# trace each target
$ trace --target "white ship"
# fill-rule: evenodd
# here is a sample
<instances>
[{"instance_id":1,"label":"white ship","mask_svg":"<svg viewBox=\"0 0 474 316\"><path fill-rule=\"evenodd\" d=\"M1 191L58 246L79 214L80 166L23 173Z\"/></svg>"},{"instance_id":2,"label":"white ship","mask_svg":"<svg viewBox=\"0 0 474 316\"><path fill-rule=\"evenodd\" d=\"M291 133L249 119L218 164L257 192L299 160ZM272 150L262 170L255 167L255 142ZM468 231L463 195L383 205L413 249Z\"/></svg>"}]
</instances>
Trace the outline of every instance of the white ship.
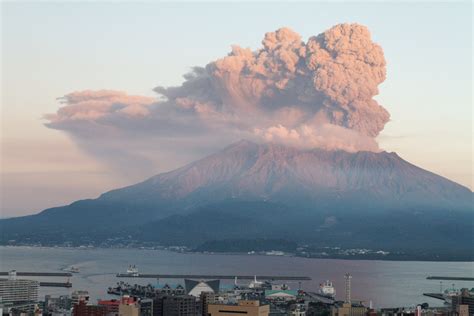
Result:
<instances>
[{"instance_id":1,"label":"white ship","mask_svg":"<svg viewBox=\"0 0 474 316\"><path fill-rule=\"evenodd\" d=\"M331 281L327 280L327 281L321 284L320 285L319 294L326 297L330 298L334 298L336 294L336 291Z\"/></svg>"},{"instance_id":2,"label":"white ship","mask_svg":"<svg viewBox=\"0 0 474 316\"><path fill-rule=\"evenodd\" d=\"M62 270L68 272L73 273L77 273L81 272L78 270L80 269L74 266L72 266L68 268L65 268Z\"/></svg>"},{"instance_id":3,"label":"white ship","mask_svg":"<svg viewBox=\"0 0 474 316\"><path fill-rule=\"evenodd\" d=\"M257 278L255 274L254 279L254 280L250 282L250 283L248 287L252 289L259 288L261 288L263 286L263 282L259 281L257 281Z\"/></svg>"},{"instance_id":4,"label":"white ship","mask_svg":"<svg viewBox=\"0 0 474 316\"><path fill-rule=\"evenodd\" d=\"M131 276L139 276L139 274L138 270L135 265L129 265L128 269L127 269L126 273Z\"/></svg>"},{"instance_id":5,"label":"white ship","mask_svg":"<svg viewBox=\"0 0 474 316\"><path fill-rule=\"evenodd\" d=\"M282 251L278 251L272 250L270 251L268 251L264 254L268 255L277 256L283 256L286 254Z\"/></svg>"}]
</instances>

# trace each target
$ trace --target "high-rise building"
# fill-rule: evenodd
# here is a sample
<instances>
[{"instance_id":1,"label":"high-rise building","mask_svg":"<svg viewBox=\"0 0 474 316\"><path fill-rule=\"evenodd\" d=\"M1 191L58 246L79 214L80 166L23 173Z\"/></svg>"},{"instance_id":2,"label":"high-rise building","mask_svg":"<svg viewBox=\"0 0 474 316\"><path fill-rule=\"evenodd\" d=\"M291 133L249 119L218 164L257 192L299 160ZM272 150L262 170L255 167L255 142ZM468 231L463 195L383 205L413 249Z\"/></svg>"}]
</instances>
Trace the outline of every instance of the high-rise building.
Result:
<instances>
[{"instance_id":1,"label":"high-rise building","mask_svg":"<svg viewBox=\"0 0 474 316\"><path fill-rule=\"evenodd\" d=\"M83 300L82 300L78 302L80 303L74 305L73 312L73 316L106 316L107 310L105 306L93 305L89 305Z\"/></svg>"},{"instance_id":2,"label":"high-rise building","mask_svg":"<svg viewBox=\"0 0 474 316\"><path fill-rule=\"evenodd\" d=\"M455 315L460 316L469 316L469 306L464 304L461 304L456 306L456 310L454 312Z\"/></svg>"},{"instance_id":3,"label":"high-rise building","mask_svg":"<svg viewBox=\"0 0 474 316\"><path fill-rule=\"evenodd\" d=\"M122 297L122 298L119 305L119 316L140 316L140 308L137 300L127 295L126 295Z\"/></svg>"},{"instance_id":4,"label":"high-rise building","mask_svg":"<svg viewBox=\"0 0 474 316\"><path fill-rule=\"evenodd\" d=\"M168 316L197 316L201 314L200 303L194 296L188 295L177 295L175 296L165 296L163 299L163 314L161 315Z\"/></svg>"},{"instance_id":5,"label":"high-rise building","mask_svg":"<svg viewBox=\"0 0 474 316\"><path fill-rule=\"evenodd\" d=\"M10 271L8 279L0 279L0 308L2 308L4 313L12 311L33 312L38 301L38 291L39 283L38 281L19 279L16 278L16 271Z\"/></svg>"},{"instance_id":6,"label":"high-rise building","mask_svg":"<svg viewBox=\"0 0 474 316\"><path fill-rule=\"evenodd\" d=\"M135 315L146 316L153 316L153 300L149 299L135 299L125 294L120 300L115 299L109 300L99 300L97 305L105 307L106 311L106 316L131 316Z\"/></svg>"},{"instance_id":7,"label":"high-rise building","mask_svg":"<svg viewBox=\"0 0 474 316\"><path fill-rule=\"evenodd\" d=\"M73 306L77 304L79 304L79 302L84 302L86 305L89 301L89 295L88 291L78 290L79 291L74 291L71 296L72 304Z\"/></svg>"},{"instance_id":8,"label":"high-rise building","mask_svg":"<svg viewBox=\"0 0 474 316\"><path fill-rule=\"evenodd\" d=\"M151 299L140 299L139 302L140 316L153 316L153 300Z\"/></svg>"},{"instance_id":9,"label":"high-rise building","mask_svg":"<svg viewBox=\"0 0 474 316\"><path fill-rule=\"evenodd\" d=\"M474 297L468 289L462 289L460 294L452 297L452 308L453 312L458 314L459 315L466 312L465 311L466 307L465 307L467 304L468 314L470 315L474 315Z\"/></svg>"},{"instance_id":10,"label":"high-rise building","mask_svg":"<svg viewBox=\"0 0 474 316\"><path fill-rule=\"evenodd\" d=\"M69 313L73 305L72 304L72 302L71 297L67 295L62 295L58 297L53 297L50 295L46 295L45 298L43 309L43 314L49 315L50 314L64 314Z\"/></svg>"},{"instance_id":11,"label":"high-rise building","mask_svg":"<svg viewBox=\"0 0 474 316\"><path fill-rule=\"evenodd\" d=\"M234 316L237 314L245 314L249 316L268 316L270 312L269 305L260 305L260 302L256 300L249 301L245 300L246 301L239 301L237 305L210 304L208 307L208 315L213 316Z\"/></svg>"},{"instance_id":12,"label":"high-rise building","mask_svg":"<svg viewBox=\"0 0 474 316\"><path fill-rule=\"evenodd\" d=\"M166 295L167 297L167 294L164 294L163 293L156 295L153 299L153 316L162 316L163 314L163 300Z\"/></svg>"},{"instance_id":13,"label":"high-rise building","mask_svg":"<svg viewBox=\"0 0 474 316\"><path fill-rule=\"evenodd\" d=\"M98 304L97 305L105 307L106 311L106 316L118 316L119 312L119 310L120 300L114 299L110 300L98 300Z\"/></svg>"},{"instance_id":14,"label":"high-rise building","mask_svg":"<svg viewBox=\"0 0 474 316\"><path fill-rule=\"evenodd\" d=\"M202 316L208 316L208 306L211 304L219 303L218 302L219 295L215 293L209 292L201 292L200 297L201 306Z\"/></svg>"}]
</instances>

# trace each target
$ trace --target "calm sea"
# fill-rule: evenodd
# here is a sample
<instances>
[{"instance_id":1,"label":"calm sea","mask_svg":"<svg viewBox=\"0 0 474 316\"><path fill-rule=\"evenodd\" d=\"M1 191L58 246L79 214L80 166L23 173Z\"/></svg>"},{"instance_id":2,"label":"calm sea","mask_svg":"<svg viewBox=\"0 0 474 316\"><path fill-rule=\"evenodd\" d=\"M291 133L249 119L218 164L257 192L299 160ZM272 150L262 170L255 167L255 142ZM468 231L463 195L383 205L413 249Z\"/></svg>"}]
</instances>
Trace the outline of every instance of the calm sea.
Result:
<instances>
[{"instance_id":1,"label":"calm sea","mask_svg":"<svg viewBox=\"0 0 474 316\"><path fill-rule=\"evenodd\" d=\"M316 291L320 283L327 279L332 280L336 287L338 297L342 298L344 290L344 274L348 272L353 275L352 284L353 298L373 302L375 307L387 307L412 306L426 301L432 306L440 306L443 302L421 295L425 292L440 292L440 281L425 280L428 275L474 276L474 263L434 262L356 261L347 260L313 259L277 256L237 255L185 254L158 250L116 249L76 249L20 247L0 247L0 270L53 272L72 265L80 268L80 273L72 276L73 289L41 288L40 295L51 294L56 295L69 293L75 290L89 290L93 299L109 297L106 293L107 287L115 285L118 280L115 273L124 272L129 264L135 264L141 273L184 274L299 275L309 276L313 280L300 283L303 289ZM443 288L452 287L452 282L456 288L464 287L473 288L474 282L444 281ZM157 284L157 279L127 279L128 282L143 284ZM162 285L166 282L176 284L181 280L158 280ZM298 282L289 283L290 287L296 290L299 286ZM66 281L66 278L54 278L55 281Z\"/></svg>"}]
</instances>

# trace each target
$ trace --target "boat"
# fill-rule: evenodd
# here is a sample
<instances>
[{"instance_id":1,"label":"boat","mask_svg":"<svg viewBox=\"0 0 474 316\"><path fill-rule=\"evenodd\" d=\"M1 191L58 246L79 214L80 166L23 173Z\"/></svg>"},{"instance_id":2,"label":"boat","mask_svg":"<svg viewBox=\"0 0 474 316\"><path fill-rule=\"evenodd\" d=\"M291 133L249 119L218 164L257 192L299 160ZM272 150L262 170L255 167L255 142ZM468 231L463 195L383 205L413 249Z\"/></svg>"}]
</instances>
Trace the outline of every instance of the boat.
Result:
<instances>
[{"instance_id":1,"label":"boat","mask_svg":"<svg viewBox=\"0 0 474 316\"><path fill-rule=\"evenodd\" d=\"M268 251L264 254L268 255L275 256L283 256L286 254L282 251L278 251L272 250L270 251Z\"/></svg>"},{"instance_id":2,"label":"boat","mask_svg":"<svg viewBox=\"0 0 474 316\"><path fill-rule=\"evenodd\" d=\"M72 273L77 273L81 272L78 270L80 269L74 266L71 266L71 267L63 269L64 271Z\"/></svg>"},{"instance_id":3,"label":"boat","mask_svg":"<svg viewBox=\"0 0 474 316\"><path fill-rule=\"evenodd\" d=\"M334 298L336 294L336 291L331 281L328 280L321 284L320 285L319 294L322 296L329 298Z\"/></svg>"},{"instance_id":4,"label":"boat","mask_svg":"<svg viewBox=\"0 0 474 316\"><path fill-rule=\"evenodd\" d=\"M257 278L255 274L254 279L252 282L251 281L248 287L252 289L261 288L263 286L263 282L259 281L257 281Z\"/></svg>"},{"instance_id":5,"label":"boat","mask_svg":"<svg viewBox=\"0 0 474 316\"><path fill-rule=\"evenodd\" d=\"M129 265L129 266L126 272L128 275L136 277L137 276L139 276L139 274L138 270L135 265Z\"/></svg>"}]
</instances>

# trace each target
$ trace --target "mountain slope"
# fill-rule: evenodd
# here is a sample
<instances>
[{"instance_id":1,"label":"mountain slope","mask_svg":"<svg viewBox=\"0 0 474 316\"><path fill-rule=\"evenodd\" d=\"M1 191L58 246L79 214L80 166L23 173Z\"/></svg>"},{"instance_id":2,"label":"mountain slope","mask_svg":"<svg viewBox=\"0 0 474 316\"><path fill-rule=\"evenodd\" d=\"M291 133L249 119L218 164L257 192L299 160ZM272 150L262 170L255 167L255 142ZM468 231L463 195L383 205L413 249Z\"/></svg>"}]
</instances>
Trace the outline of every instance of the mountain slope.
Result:
<instances>
[{"instance_id":1,"label":"mountain slope","mask_svg":"<svg viewBox=\"0 0 474 316\"><path fill-rule=\"evenodd\" d=\"M158 175L136 185L108 192L99 198L105 201L133 200L141 202L164 200L192 200L193 203L210 197L213 202L217 198L239 198L280 199L282 195L286 198L291 194L305 195L309 198L316 200L328 195L338 198L344 198L361 192L386 203L386 199L403 204L441 204L459 207L473 196L470 190L451 181L417 167L403 160L394 153L379 153L367 152L349 153L342 151L304 150L269 144L259 145L246 141L240 141L218 153L171 172ZM366 199L367 195L361 198Z\"/></svg>"},{"instance_id":2,"label":"mountain slope","mask_svg":"<svg viewBox=\"0 0 474 316\"><path fill-rule=\"evenodd\" d=\"M406 162L394 153L380 153L366 152L350 153L342 151L304 150L272 144L257 144L242 140L217 153L173 171L155 176L135 185L105 193L97 199L78 201L66 206L49 209L36 215L0 221L3 242L10 240L73 240L87 236L101 239L126 234L141 240L157 241L162 243L197 245L203 242L228 238L286 238L290 240L331 245L364 246L384 246L392 249L406 247L428 247L431 240L433 248L459 247L459 241L472 237L473 218L472 205L472 191L451 181Z\"/></svg>"}]
</instances>

